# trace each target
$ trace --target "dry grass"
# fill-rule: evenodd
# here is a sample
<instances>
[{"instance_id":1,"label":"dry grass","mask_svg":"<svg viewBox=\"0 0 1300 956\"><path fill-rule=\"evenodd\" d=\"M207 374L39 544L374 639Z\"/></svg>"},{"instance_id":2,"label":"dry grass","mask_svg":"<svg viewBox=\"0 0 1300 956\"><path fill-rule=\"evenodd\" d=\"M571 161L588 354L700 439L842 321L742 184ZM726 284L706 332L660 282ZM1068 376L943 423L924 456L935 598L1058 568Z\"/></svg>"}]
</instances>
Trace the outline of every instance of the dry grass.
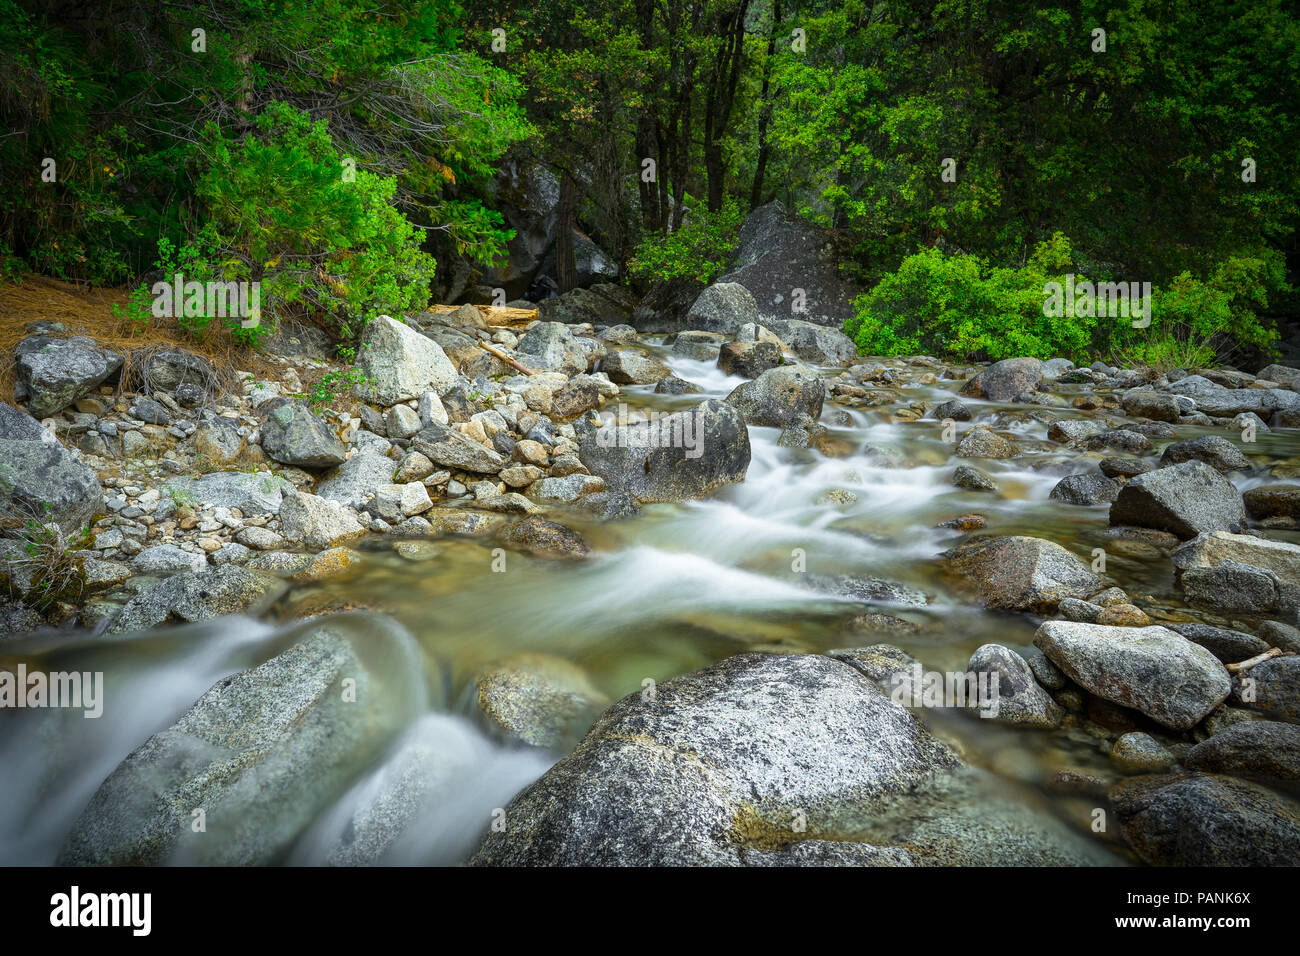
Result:
<instances>
[{"instance_id":1,"label":"dry grass","mask_svg":"<svg viewBox=\"0 0 1300 956\"><path fill-rule=\"evenodd\" d=\"M125 357L120 381L127 387L140 384L137 370L151 353L169 349L187 351L207 359L214 367L219 387L224 388L233 383L236 368L262 375L275 372L275 368L253 350L237 343L215 326L206 334L197 338L184 331L171 319L154 319L143 329L127 318L119 318L112 313L115 303L125 311L129 298L130 287L88 289L47 277L27 275L21 285L0 283L0 354L12 356L18 342L28 335L26 324L38 321L60 322L70 334L88 336ZM11 400L15 383L15 366L11 360L0 365L0 399Z\"/></svg>"}]
</instances>

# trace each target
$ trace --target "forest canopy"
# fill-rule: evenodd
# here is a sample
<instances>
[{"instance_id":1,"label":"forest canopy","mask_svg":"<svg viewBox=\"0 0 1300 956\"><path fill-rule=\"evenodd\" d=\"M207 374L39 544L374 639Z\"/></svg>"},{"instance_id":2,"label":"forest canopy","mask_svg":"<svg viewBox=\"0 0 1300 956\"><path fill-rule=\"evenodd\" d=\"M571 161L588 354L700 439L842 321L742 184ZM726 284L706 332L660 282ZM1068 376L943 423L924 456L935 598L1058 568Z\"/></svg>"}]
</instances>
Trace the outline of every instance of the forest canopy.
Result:
<instances>
[{"instance_id":1,"label":"forest canopy","mask_svg":"<svg viewBox=\"0 0 1300 956\"><path fill-rule=\"evenodd\" d=\"M773 199L838 236L846 276L867 291L848 329L864 350L947 350L992 356L990 333L1022 310L1025 283L1043 276L1042 244L1066 243L1073 272L1095 279L1152 282L1164 336L1190 336L1215 353L1270 346L1269 311L1293 311L1300 181L1295 79L1300 73L1300 21L1284 0L1153 4L1139 0L1019 3L994 0L528 0L275 0L77 3L0 0L0 105L7 133L0 141L0 255L10 277L27 269L80 282L123 285L184 262L205 274L262 281L272 312L303 311L345 336L379 311L403 312L427 302L435 271L458 259L482 268L501 261L511 235L493 198L492 179L511 155L545 165L558 179L561 235L578 226L640 283L682 277L707 282L721 271L746 213ZM1011 350L1133 347L1071 329L1027 334ZM921 296L931 310L957 294L961 331L903 307ZM571 243L561 243L555 269L559 292L576 285Z\"/></svg>"}]
</instances>

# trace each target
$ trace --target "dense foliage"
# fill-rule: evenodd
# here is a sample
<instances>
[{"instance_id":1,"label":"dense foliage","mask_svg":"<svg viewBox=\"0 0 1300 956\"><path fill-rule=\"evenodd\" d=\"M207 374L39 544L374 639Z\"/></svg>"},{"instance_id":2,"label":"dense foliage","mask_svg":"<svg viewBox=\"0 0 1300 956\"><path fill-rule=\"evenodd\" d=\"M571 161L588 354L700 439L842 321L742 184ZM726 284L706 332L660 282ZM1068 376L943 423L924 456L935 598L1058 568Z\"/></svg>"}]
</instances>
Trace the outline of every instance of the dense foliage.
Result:
<instances>
[{"instance_id":1,"label":"dense foliage","mask_svg":"<svg viewBox=\"0 0 1300 956\"><path fill-rule=\"evenodd\" d=\"M724 269L745 213L772 198L840 234L848 277L871 290L849 329L870 351L939 350L974 356L1090 350L1156 361L1269 347L1269 311L1294 312L1300 182L1296 80L1300 75L1300 18L1285 0L1210 0L1156 4L1141 0L358 0L183 0L165 5L115 0L93 15L73 1L0 0L0 111L11 134L1 138L0 269L10 276L23 267L98 284L138 280L159 257L159 240L193 251L219 275L262 277L277 309L301 309L342 330L380 309L404 309L422 297L433 262L496 263L509 237L491 179L506 159L545 164L557 177L555 276L562 291L576 283L573 230L583 230L636 279L712 278ZM1071 272L1097 282L1150 282L1155 288L1152 326L1138 331L1090 320L1050 321L1042 310L1042 281ZM58 162L57 182L41 180L46 157Z\"/></svg>"}]
</instances>

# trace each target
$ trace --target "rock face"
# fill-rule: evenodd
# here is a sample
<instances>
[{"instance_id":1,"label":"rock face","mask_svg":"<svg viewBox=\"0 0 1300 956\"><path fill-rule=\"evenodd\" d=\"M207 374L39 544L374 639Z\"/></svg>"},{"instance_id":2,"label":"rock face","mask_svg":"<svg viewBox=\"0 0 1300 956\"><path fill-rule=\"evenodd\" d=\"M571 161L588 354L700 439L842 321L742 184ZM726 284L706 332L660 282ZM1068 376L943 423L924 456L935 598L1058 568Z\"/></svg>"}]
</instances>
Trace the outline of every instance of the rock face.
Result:
<instances>
[{"instance_id":1,"label":"rock face","mask_svg":"<svg viewBox=\"0 0 1300 956\"><path fill-rule=\"evenodd\" d=\"M1055 543L1023 535L991 539L977 539L960 545L941 556L946 568L963 579L967 586L981 595L990 609L1043 612L1053 610L1063 598L1082 598L1100 589L1103 583L1078 557Z\"/></svg>"},{"instance_id":2,"label":"rock face","mask_svg":"<svg viewBox=\"0 0 1300 956\"><path fill-rule=\"evenodd\" d=\"M457 370L441 347L436 342L389 316L381 315L373 319L363 331L356 365L370 381L356 385L356 392L362 399L386 406L417 398L427 390L443 395L456 383Z\"/></svg>"},{"instance_id":3,"label":"rock face","mask_svg":"<svg viewBox=\"0 0 1300 956\"><path fill-rule=\"evenodd\" d=\"M785 427L805 416L815 420L820 417L825 397L825 384L817 374L806 369L795 367L782 367L765 371L755 379L737 386L725 399L726 403L738 409L748 425Z\"/></svg>"},{"instance_id":4,"label":"rock face","mask_svg":"<svg viewBox=\"0 0 1300 956\"><path fill-rule=\"evenodd\" d=\"M992 401L1009 402L1022 400L1035 389L1043 377L1042 361L1031 358L1017 358L1000 361L976 374L961 388L960 395L985 398Z\"/></svg>"},{"instance_id":5,"label":"rock face","mask_svg":"<svg viewBox=\"0 0 1300 956\"><path fill-rule=\"evenodd\" d=\"M808 862L832 862L820 840L843 830L852 815L869 812L882 798L905 791L959 763L954 754L922 728L915 719L854 668L826 657L744 655L659 685L652 701L632 694L605 712L575 751L514 800L506 810L507 828L487 835L471 862L480 865L690 865L746 863L749 853L777 850L807 841ZM791 832L796 813L806 814L806 831Z\"/></svg>"},{"instance_id":6,"label":"rock face","mask_svg":"<svg viewBox=\"0 0 1300 956\"><path fill-rule=\"evenodd\" d=\"M742 325L759 322L759 311L754 297L745 286L735 282L719 282L705 288L691 305L686 314L684 329L733 335L739 332Z\"/></svg>"},{"instance_id":7,"label":"rock face","mask_svg":"<svg viewBox=\"0 0 1300 956\"><path fill-rule=\"evenodd\" d=\"M271 863L306 825L407 721L413 718L421 700L400 673L377 675L342 634L326 627L257 668L220 680L169 728L151 737L105 780L74 827L58 859L61 865L157 865L171 861L234 866ZM207 833L191 833L191 810L205 810ZM355 700L345 696L343 680L355 680Z\"/></svg>"},{"instance_id":8,"label":"rock face","mask_svg":"<svg viewBox=\"0 0 1300 956\"><path fill-rule=\"evenodd\" d=\"M642 502L679 501L702 497L722 486L744 480L751 454L748 431L739 411L728 404L710 399L692 409L666 416L653 423L608 424L598 429L592 421L580 420L576 426L580 440L579 458L590 472L601 477L611 491L629 493Z\"/></svg>"},{"instance_id":9,"label":"rock face","mask_svg":"<svg viewBox=\"0 0 1300 956\"><path fill-rule=\"evenodd\" d=\"M1077 622L1047 621L1039 627L1033 643L1071 679L1098 697L1141 712L1161 724L1179 730L1190 729L1227 698L1232 686L1227 671L1210 651L1161 626L1137 627L1115 627Z\"/></svg>"},{"instance_id":10,"label":"rock face","mask_svg":"<svg viewBox=\"0 0 1300 956\"><path fill-rule=\"evenodd\" d=\"M86 526L90 518L104 507L103 491L94 472L80 461L31 416L0 402L0 507L21 512L36 520L53 520L66 533L74 533Z\"/></svg>"},{"instance_id":11,"label":"rock face","mask_svg":"<svg viewBox=\"0 0 1300 956\"><path fill-rule=\"evenodd\" d=\"M1300 855L1300 804L1252 782L1217 775L1195 774L1188 776L1143 776L1122 782L1108 792L1124 837L1142 860L1155 866L1292 866Z\"/></svg>"},{"instance_id":12,"label":"rock face","mask_svg":"<svg viewBox=\"0 0 1300 956\"><path fill-rule=\"evenodd\" d=\"M279 463L307 468L325 468L341 464L346 460L346 448L332 430L303 404L284 399L274 399L263 404L258 411L262 416L262 448L267 455Z\"/></svg>"},{"instance_id":13,"label":"rock face","mask_svg":"<svg viewBox=\"0 0 1300 956\"><path fill-rule=\"evenodd\" d=\"M1282 607L1300 607L1300 546L1286 542L1218 531L1200 535L1180 546L1171 556L1175 568L1184 574L1194 569L1211 569L1230 562L1268 571L1277 582L1277 602Z\"/></svg>"},{"instance_id":14,"label":"rock face","mask_svg":"<svg viewBox=\"0 0 1300 956\"><path fill-rule=\"evenodd\" d=\"M1227 531L1242 527L1247 519L1241 495L1232 484L1211 466L1199 461L1188 462L1161 468L1130 479L1120 491L1110 510L1110 525L1129 525L1166 530L1186 540L1204 532Z\"/></svg>"},{"instance_id":15,"label":"rock face","mask_svg":"<svg viewBox=\"0 0 1300 956\"><path fill-rule=\"evenodd\" d=\"M82 337L62 339L37 334L22 340L16 347L18 379L27 388L29 409L34 417L43 419L60 411L86 395L120 369L123 363L122 357L99 347L93 339Z\"/></svg>"},{"instance_id":16,"label":"rock face","mask_svg":"<svg viewBox=\"0 0 1300 956\"><path fill-rule=\"evenodd\" d=\"M836 252L828 234L788 213L780 201L774 201L751 212L740 231L737 258L730 270L718 279L718 283L738 283L751 292L763 324L778 319L799 319L838 329L853 313L852 301L857 291L840 278L838 266L842 259ZM802 290L802 311L795 311L801 306L795 289Z\"/></svg>"}]
</instances>

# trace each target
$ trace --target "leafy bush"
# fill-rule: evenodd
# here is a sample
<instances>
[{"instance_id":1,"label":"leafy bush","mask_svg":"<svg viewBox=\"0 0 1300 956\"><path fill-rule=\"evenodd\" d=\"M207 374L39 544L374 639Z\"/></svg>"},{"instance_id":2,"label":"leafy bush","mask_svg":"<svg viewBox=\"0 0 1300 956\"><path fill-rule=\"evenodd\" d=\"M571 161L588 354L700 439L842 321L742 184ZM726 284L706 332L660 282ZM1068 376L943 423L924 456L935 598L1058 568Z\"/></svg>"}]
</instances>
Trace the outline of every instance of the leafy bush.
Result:
<instances>
[{"instance_id":1,"label":"leafy bush","mask_svg":"<svg viewBox=\"0 0 1300 956\"><path fill-rule=\"evenodd\" d=\"M1099 354L1116 356L1127 364L1191 367L1222 361L1245 347L1268 352L1278 333L1260 321L1253 309L1266 305L1269 290L1284 288L1282 264L1277 257L1236 257L1223 262L1208 281L1199 280L1183 272L1164 288L1151 288L1150 326L1135 329L1130 318L1080 314L1049 315L1045 305L1048 283L1081 285L1087 277L1075 274L1069 239L1059 233L1040 245L1021 268L993 267L978 257L929 249L908 257L856 303L857 312L844 326L862 353L888 355L930 353L951 355L970 360L996 360L1021 356L1080 359Z\"/></svg>"},{"instance_id":2,"label":"leafy bush","mask_svg":"<svg viewBox=\"0 0 1300 956\"><path fill-rule=\"evenodd\" d=\"M653 235L645 238L637 247L628 268L631 273L644 278L665 280L691 278L708 284L726 267L737 244L739 228L744 218L735 200L728 199L717 212L711 212L701 203L692 206L684 216L681 228L665 236Z\"/></svg>"},{"instance_id":3,"label":"leafy bush","mask_svg":"<svg viewBox=\"0 0 1300 956\"><path fill-rule=\"evenodd\" d=\"M214 229L216 254L211 266L225 280L262 282L262 310L274 313L295 305L347 336L380 313L400 314L425 307L435 261L420 249L422 234L393 204L397 182L344 162L322 121L312 122L305 112L275 101L257 118L256 131L232 142L211 124L205 134L206 168L196 190L206 204Z\"/></svg>"}]
</instances>

